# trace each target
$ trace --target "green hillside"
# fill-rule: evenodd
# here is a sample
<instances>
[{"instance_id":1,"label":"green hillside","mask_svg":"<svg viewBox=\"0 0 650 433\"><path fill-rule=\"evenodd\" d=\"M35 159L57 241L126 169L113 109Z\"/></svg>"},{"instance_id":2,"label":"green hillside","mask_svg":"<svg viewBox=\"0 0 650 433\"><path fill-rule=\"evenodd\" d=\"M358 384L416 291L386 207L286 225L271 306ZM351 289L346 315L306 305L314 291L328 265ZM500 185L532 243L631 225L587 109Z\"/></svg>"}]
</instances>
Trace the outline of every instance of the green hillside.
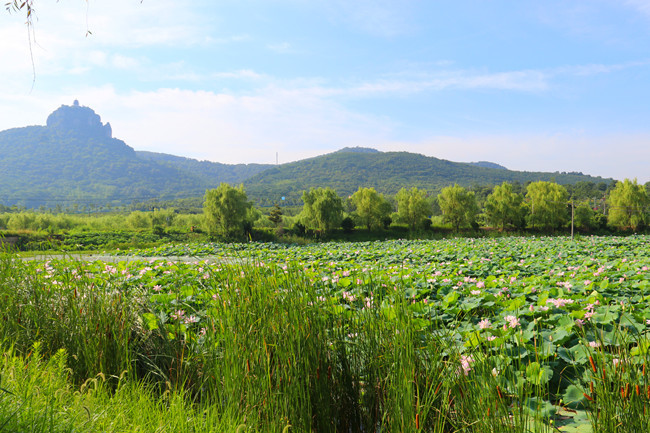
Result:
<instances>
[{"instance_id":1,"label":"green hillside","mask_svg":"<svg viewBox=\"0 0 650 433\"><path fill-rule=\"evenodd\" d=\"M432 192L438 192L441 188L457 183L462 186L502 184L503 181L524 183L541 180L549 181L554 180L561 184L572 184L579 182L609 183L611 179L589 176L578 173L565 174L559 173L525 172L507 170L494 163L495 168L485 167L470 163L459 163L407 152L371 152L359 151L353 148L339 151L330 154L273 167L250 178L244 183L248 196L265 201L278 201L284 196L290 203L299 199L303 191L312 187L332 187L342 196L348 196L361 187L373 187L381 193L393 195L403 187L413 187L424 188Z\"/></svg>"},{"instance_id":2,"label":"green hillside","mask_svg":"<svg viewBox=\"0 0 650 433\"><path fill-rule=\"evenodd\" d=\"M539 180L554 180L562 184L574 184L579 182L608 183L612 180L575 173L567 174L512 171L492 162L458 163L406 152L382 152L368 148L345 148L333 153L277 166L258 164L223 164L152 152L136 151L121 140L113 138L110 123L103 124L100 117L91 108L80 106L76 100L72 106L63 105L48 117L46 125L16 128L0 132L0 204L33 207L57 207L121 205L152 200L192 199L199 206L206 189L216 187L222 182L233 184L244 183L249 197L258 205L267 206L286 198L286 202L298 205L304 190L314 187L332 187L342 196L350 195L360 187L374 187L380 192L391 195L402 188L415 186L437 193L441 188L457 183L464 186L500 184L504 181L524 183Z\"/></svg>"},{"instance_id":3,"label":"green hillside","mask_svg":"<svg viewBox=\"0 0 650 433\"><path fill-rule=\"evenodd\" d=\"M146 160L153 161L171 168L179 169L193 174L207 183L223 182L236 185L242 183L247 179L273 166L266 164L226 164L208 161L205 160L201 161L194 159L176 156L168 154L143 151L136 151L136 155L140 158Z\"/></svg>"},{"instance_id":4,"label":"green hillside","mask_svg":"<svg viewBox=\"0 0 650 433\"><path fill-rule=\"evenodd\" d=\"M227 165L147 152L137 152L121 140L112 137L110 123L102 124L100 117L91 108L80 106L76 102L71 106L63 105L48 117L46 126L32 126L0 131L0 203L8 206L17 205L28 207L70 207L74 205L97 206L118 205L155 199L166 200L178 198L201 197L207 188L214 188L221 182L241 183L245 179L265 168L260 165Z\"/></svg>"}]
</instances>

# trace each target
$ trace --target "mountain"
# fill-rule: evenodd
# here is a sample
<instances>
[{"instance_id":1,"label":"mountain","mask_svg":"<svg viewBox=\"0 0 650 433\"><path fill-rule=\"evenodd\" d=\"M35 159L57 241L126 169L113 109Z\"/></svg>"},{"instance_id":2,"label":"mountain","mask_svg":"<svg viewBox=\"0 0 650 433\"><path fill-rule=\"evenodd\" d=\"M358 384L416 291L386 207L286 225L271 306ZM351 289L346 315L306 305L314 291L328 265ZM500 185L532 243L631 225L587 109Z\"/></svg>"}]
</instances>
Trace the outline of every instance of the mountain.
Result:
<instances>
[{"instance_id":1,"label":"mountain","mask_svg":"<svg viewBox=\"0 0 650 433\"><path fill-rule=\"evenodd\" d=\"M344 153L380 153L380 151L372 148L360 147L345 147L333 153L335 153L339 152Z\"/></svg>"},{"instance_id":2,"label":"mountain","mask_svg":"<svg viewBox=\"0 0 650 433\"><path fill-rule=\"evenodd\" d=\"M492 162L486 161L479 161L477 162L470 162L469 164L479 167L492 168L498 169L507 170L507 168L501 165Z\"/></svg>"},{"instance_id":3,"label":"mountain","mask_svg":"<svg viewBox=\"0 0 650 433\"><path fill-rule=\"evenodd\" d=\"M222 182L234 184L244 183L249 198L259 205L271 205L285 197L288 203L299 204L304 190L314 187L332 187L342 196L348 196L361 187L373 187L382 193L392 195L403 187L425 188L432 193L455 183L465 186L500 184L505 181L522 183L538 180L554 180L562 184L585 182L603 183L611 180L574 173L545 173L512 171L492 162L459 163L407 152L381 152L372 148L350 147L329 154L281 165L245 164L229 165L152 152L136 151L123 141L113 137L110 123L103 123L99 115L75 101L71 106L63 105L48 116L45 126L31 126L0 131L0 204L30 207L56 207L122 205L151 199L166 200L202 197L208 188L215 188Z\"/></svg>"},{"instance_id":4,"label":"mountain","mask_svg":"<svg viewBox=\"0 0 650 433\"><path fill-rule=\"evenodd\" d=\"M464 163L454 162L407 152L368 152L343 149L333 153L273 167L257 174L244 182L249 197L261 198L264 204L280 201L282 196L290 203L298 203L303 191L313 187L331 187L344 197L352 194L360 187L373 187L379 192L390 195L397 193L403 187L413 187L424 188L433 193L439 192L442 188L456 183L463 186L502 184L504 181L524 183L530 181L555 181L561 184L573 184L579 182L608 183L612 180L578 174L510 171L494 163Z\"/></svg>"},{"instance_id":5,"label":"mountain","mask_svg":"<svg viewBox=\"0 0 650 433\"><path fill-rule=\"evenodd\" d=\"M268 164L228 164L206 161L199 161L194 159L176 156L168 154L143 151L136 151L136 155L141 159L146 160L153 161L166 166L182 170L193 174L207 183L214 183L216 178L220 182L232 184L240 184L248 178L273 166Z\"/></svg>"},{"instance_id":6,"label":"mountain","mask_svg":"<svg viewBox=\"0 0 650 433\"><path fill-rule=\"evenodd\" d=\"M137 152L123 141L113 137L110 123L103 124L99 115L75 101L71 106L63 105L49 115L45 126L31 126L0 131L0 203L7 205L16 204L31 207L60 205L65 208L75 204L90 205L123 204L155 198L168 199L202 196L206 189L218 186L220 182L240 183L245 179L266 168L260 165L243 165L231 166L148 152Z\"/></svg>"}]
</instances>

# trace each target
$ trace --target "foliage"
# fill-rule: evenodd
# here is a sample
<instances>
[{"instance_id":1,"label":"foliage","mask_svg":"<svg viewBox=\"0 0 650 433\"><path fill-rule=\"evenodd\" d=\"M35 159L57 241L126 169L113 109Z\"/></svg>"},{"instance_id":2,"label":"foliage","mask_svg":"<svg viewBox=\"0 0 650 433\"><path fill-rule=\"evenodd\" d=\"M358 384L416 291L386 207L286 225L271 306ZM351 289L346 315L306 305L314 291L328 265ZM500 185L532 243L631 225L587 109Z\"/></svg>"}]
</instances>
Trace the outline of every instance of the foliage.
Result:
<instances>
[{"instance_id":1,"label":"foliage","mask_svg":"<svg viewBox=\"0 0 650 433\"><path fill-rule=\"evenodd\" d=\"M403 188L396 194L397 208L397 221L408 225L411 230L422 228L424 220L428 219L431 209L426 197L426 190L419 190L416 186L408 190Z\"/></svg>"},{"instance_id":2,"label":"foliage","mask_svg":"<svg viewBox=\"0 0 650 433\"><path fill-rule=\"evenodd\" d=\"M650 201L647 193L643 185L639 185L636 180L632 181L626 179L622 182L618 182L608 197L609 210L608 223L619 228L630 228L637 230L645 226L648 221L648 212L647 208Z\"/></svg>"},{"instance_id":3,"label":"foliage","mask_svg":"<svg viewBox=\"0 0 650 433\"><path fill-rule=\"evenodd\" d=\"M574 210L574 223L576 228L583 231L590 231L603 228L606 223L606 218L602 213L593 209L588 201L583 201L576 206Z\"/></svg>"},{"instance_id":4,"label":"foliage","mask_svg":"<svg viewBox=\"0 0 650 433\"><path fill-rule=\"evenodd\" d=\"M267 217L269 221L273 223L276 227L280 226L282 222L282 217L283 213L279 205L276 203L269 213L268 217Z\"/></svg>"},{"instance_id":5,"label":"foliage","mask_svg":"<svg viewBox=\"0 0 650 433\"><path fill-rule=\"evenodd\" d=\"M478 209L474 193L456 184L453 186L443 188L437 198L441 209L444 220L451 223L456 232L462 227L470 227L476 223L476 217Z\"/></svg>"},{"instance_id":6,"label":"foliage","mask_svg":"<svg viewBox=\"0 0 650 433\"><path fill-rule=\"evenodd\" d=\"M344 233L352 233L355 227L355 224L353 220L350 216L344 217L341 223L341 227Z\"/></svg>"},{"instance_id":7,"label":"foliage","mask_svg":"<svg viewBox=\"0 0 650 433\"><path fill-rule=\"evenodd\" d=\"M304 206L300 217L305 226L324 232L326 232L340 226L343 216L343 204L341 198L337 195L335 191L329 188L313 188L308 191L303 192L302 198Z\"/></svg>"},{"instance_id":8,"label":"foliage","mask_svg":"<svg viewBox=\"0 0 650 433\"><path fill-rule=\"evenodd\" d=\"M384 226L384 221L389 217L392 210L391 204L384 198L382 194L377 193L374 188L360 188L350 197L355 208L356 215L362 223L369 231L374 228L380 228Z\"/></svg>"},{"instance_id":9,"label":"foliage","mask_svg":"<svg viewBox=\"0 0 650 433\"><path fill-rule=\"evenodd\" d=\"M327 187L334 189L343 197L351 196L359 187L372 188L386 196L396 194L401 188L414 186L420 189L425 189L435 195L444 187L457 183L459 185L474 190L474 185L498 185L504 182L523 185L531 181L555 181L562 185L584 182L582 190L591 197L602 197L603 193L600 189L600 184L608 185L611 180L574 173L523 172L475 166L470 164L449 161L407 152L371 152L365 153L345 151L340 151L329 154L285 164L262 171L244 181L250 197L259 205L271 205L281 197L286 197L287 204L299 204L302 191L310 188ZM477 199L481 198L477 191Z\"/></svg>"},{"instance_id":10,"label":"foliage","mask_svg":"<svg viewBox=\"0 0 650 433\"><path fill-rule=\"evenodd\" d=\"M9 255L0 255L0 344L5 355L0 360L0 424L5 430L78 431L233 431L237 429L280 433L290 423L292 431L366 431L368 426L384 431L469 432L552 431L646 431L649 421L647 387L648 336L650 273L647 236L591 238L516 238L283 245L268 243L222 244L181 244L128 252L115 263L61 259L23 261ZM186 256L181 260L142 260L134 256Z\"/></svg>"},{"instance_id":11,"label":"foliage","mask_svg":"<svg viewBox=\"0 0 650 433\"><path fill-rule=\"evenodd\" d=\"M568 213L567 206L568 194L566 188L558 184L544 181L539 181L528 184L526 197L529 201L530 207L529 221L531 226L538 228L555 229L563 226L568 221Z\"/></svg>"},{"instance_id":12,"label":"foliage","mask_svg":"<svg viewBox=\"0 0 650 433\"><path fill-rule=\"evenodd\" d=\"M218 188L206 191L204 205L204 224L207 231L213 235L218 235L228 238L239 238L244 235L245 227L251 222L250 217L250 212L252 205L248 202L246 194L242 185L236 188L222 182Z\"/></svg>"},{"instance_id":13,"label":"foliage","mask_svg":"<svg viewBox=\"0 0 650 433\"><path fill-rule=\"evenodd\" d=\"M134 211L129 214L126 218L126 224L133 229L138 230L145 229L151 227L152 223L151 217L148 213L140 211Z\"/></svg>"},{"instance_id":14,"label":"foliage","mask_svg":"<svg viewBox=\"0 0 650 433\"><path fill-rule=\"evenodd\" d=\"M526 209L523 205L523 195L514 192L511 184L505 182L501 185L495 187L493 191L487 198L485 206L485 212L489 223L493 226L503 229L507 227L523 228L525 224L525 215Z\"/></svg>"}]
</instances>

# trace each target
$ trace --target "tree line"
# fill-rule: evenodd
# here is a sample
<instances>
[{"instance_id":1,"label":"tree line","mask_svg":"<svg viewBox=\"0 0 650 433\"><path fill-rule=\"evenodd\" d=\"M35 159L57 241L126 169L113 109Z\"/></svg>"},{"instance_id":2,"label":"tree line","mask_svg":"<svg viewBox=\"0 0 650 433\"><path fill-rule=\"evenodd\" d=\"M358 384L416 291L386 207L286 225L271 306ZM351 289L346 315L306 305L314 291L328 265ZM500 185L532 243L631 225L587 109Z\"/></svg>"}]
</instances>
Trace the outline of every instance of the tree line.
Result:
<instances>
[{"instance_id":1,"label":"tree line","mask_svg":"<svg viewBox=\"0 0 650 433\"><path fill-rule=\"evenodd\" d=\"M357 226L369 230L387 229L393 224L405 225L412 231L427 230L436 217L456 231L489 227L501 230L527 230L555 231L570 224L581 230L588 231L610 227L621 230L640 230L646 228L650 220L650 200L646 187L635 180L626 179L616 183L597 207L590 199L576 200L563 185L547 181L532 182L518 192L508 181L496 186L480 205L475 192L456 184L442 189L438 195L432 196L424 188L402 188L395 196L387 197L372 188L361 187L347 198L342 198L331 188L311 188L302 193L303 208L293 222L299 231L311 230L316 233L326 233L335 229L352 230ZM223 182L218 188L206 191L203 207L205 228L209 234L230 238L242 237L249 232L261 213L252 206L242 185L235 187ZM283 220L281 207L276 203L267 217L275 227L281 227Z\"/></svg>"}]
</instances>

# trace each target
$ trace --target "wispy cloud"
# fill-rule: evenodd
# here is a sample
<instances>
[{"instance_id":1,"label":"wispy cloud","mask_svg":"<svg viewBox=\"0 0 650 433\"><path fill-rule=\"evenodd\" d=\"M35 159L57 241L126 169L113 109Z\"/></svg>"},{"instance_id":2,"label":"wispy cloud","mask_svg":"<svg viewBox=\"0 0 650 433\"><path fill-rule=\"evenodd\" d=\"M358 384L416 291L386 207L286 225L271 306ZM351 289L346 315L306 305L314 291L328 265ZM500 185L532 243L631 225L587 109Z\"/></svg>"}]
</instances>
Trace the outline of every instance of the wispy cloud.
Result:
<instances>
[{"instance_id":1,"label":"wispy cloud","mask_svg":"<svg viewBox=\"0 0 650 433\"><path fill-rule=\"evenodd\" d=\"M554 68L506 71L500 72L480 72L468 70L446 70L428 73L424 72L404 74L400 77L392 79L380 79L364 82L347 88L330 89L329 94L334 95L369 96L391 94L397 94L406 95L429 91L458 90L498 90L522 92L542 92L552 89L554 85L554 80L572 76L587 76L601 74L607 74L635 67L644 67L650 65L650 60L612 64L592 64L563 66ZM324 88L319 91L324 95L328 93Z\"/></svg>"},{"instance_id":2,"label":"wispy cloud","mask_svg":"<svg viewBox=\"0 0 650 433\"><path fill-rule=\"evenodd\" d=\"M411 32L413 28L413 22L412 17L414 0L409 0L325 0L321 2L334 20L344 22L362 32L376 36L389 37Z\"/></svg>"},{"instance_id":3,"label":"wispy cloud","mask_svg":"<svg viewBox=\"0 0 650 433\"><path fill-rule=\"evenodd\" d=\"M634 61L615 64L594 64L578 65L559 67L550 69L549 72L552 75L563 75L586 76L602 74L606 74L636 67L642 67L650 65L650 60L644 60L642 61Z\"/></svg>"},{"instance_id":4,"label":"wispy cloud","mask_svg":"<svg viewBox=\"0 0 650 433\"><path fill-rule=\"evenodd\" d=\"M259 80L267 77L266 75L258 73L252 70L248 69L237 70L239 71L227 72L217 72L209 75L211 78L226 79L236 79L255 80Z\"/></svg>"},{"instance_id":5,"label":"wispy cloud","mask_svg":"<svg viewBox=\"0 0 650 433\"><path fill-rule=\"evenodd\" d=\"M267 47L268 49L277 53L284 54L288 54L295 53L296 51L289 42L282 42L280 43L272 44L268 44Z\"/></svg>"},{"instance_id":6,"label":"wispy cloud","mask_svg":"<svg viewBox=\"0 0 650 433\"><path fill-rule=\"evenodd\" d=\"M209 36L205 38L206 42L211 43L222 45L227 44L244 42L245 41L251 40L250 35L244 34L236 35L225 37L211 37Z\"/></svg>"},{"instance_id":7,"label":"wispy cloud","mask_svg":"<svg viewBox=\"0 0 650 433\"><path fill-rule=\"evenodd\" d=\"M650 1L648 0L627 0L623 3L626 5L637 10L642 13L650 16Z\"/></svg>"}]
</instances>

